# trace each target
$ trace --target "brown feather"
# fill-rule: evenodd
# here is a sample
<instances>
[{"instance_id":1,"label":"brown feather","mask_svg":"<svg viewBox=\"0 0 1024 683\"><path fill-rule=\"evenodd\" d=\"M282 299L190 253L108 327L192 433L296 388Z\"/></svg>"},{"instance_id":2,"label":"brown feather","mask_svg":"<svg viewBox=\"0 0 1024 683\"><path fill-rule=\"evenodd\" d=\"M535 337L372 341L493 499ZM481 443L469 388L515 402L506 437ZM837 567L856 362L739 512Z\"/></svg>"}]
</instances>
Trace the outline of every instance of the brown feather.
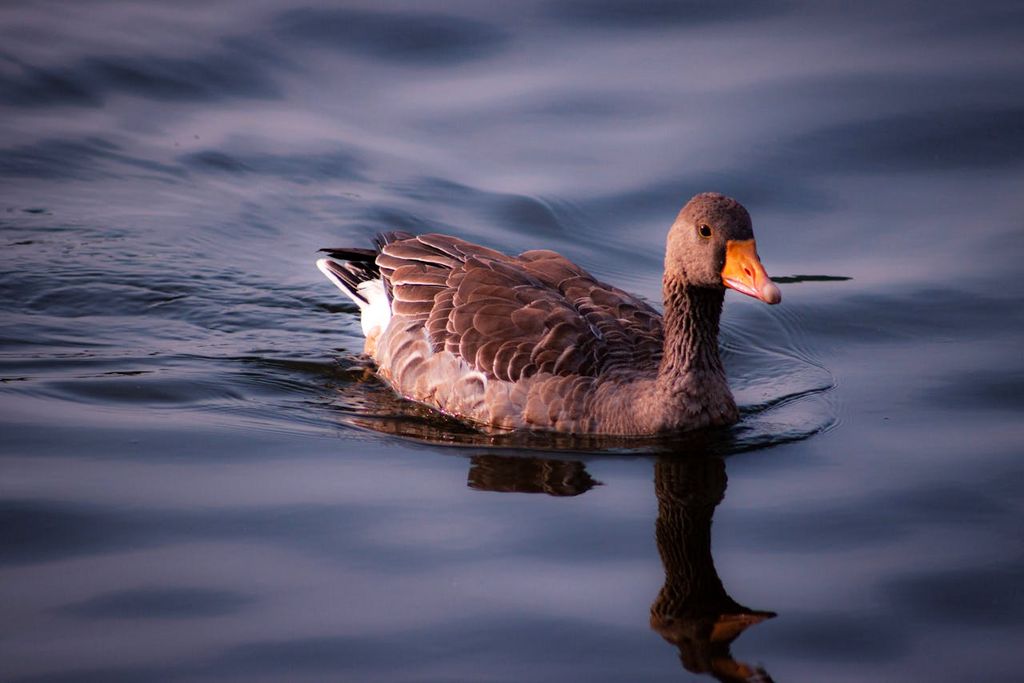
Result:
<instances>
[{"instance_id":1,"label":"brown feather","mask_svg":"<svg viewBox=\"0 0 1024 683\"><path fill-rule=\"evenodd\" d=\"M393 286L406 285L427 285L437 287L446 287L449 270L420 263L401 265L392 272L391 277Z\"/></svg>"},{"instance_id":2,"label":"brown feather","mask_svg":"<svg viewBox=\"0 0 1024 683\"><path fill-rule=\"evenodd\" d=\"M424 234L417 237L417 241L452 257L458 261L465 261L468 256L475 255L506 261L509 257L497 251L450 236L438 234Z\"/></svg>"},{"instance_id":3,"label":"brown feather","mask_svg":"<svg viewBox=\"0 0 1024 683\"><path fill-rule=\"evenodd\" d=\"M543 332L545 328L545 322L549 313L540 307L532 305L516 309L511 312L510 318L510 322L521 334L532 337L539 337Z\"/></svg>"},{"instance_id":4,"label":"brown feather","mask_svg":"<svg viewBox=\"0 0 1024 683\"><path fill-rule=\"evenodd\" d=\"M493 299L486 299L481 302L474 302L468 305L473 307L478 303L485 303L480 306L473 315L472 326L486 338L500 340L501 336L507 332L512 312L516 310L516 305L503 302L497 302Z\"/></svg>"},{"instance_id":5,"label":"brown feather","mask_svg":"<svg viewBox=\"0 0 1024 683\"><path fill-rule=\"evenodd\" d=\"M396 297L392 302L392 310L394 314L407 316L415 318L423 318L425 321L433 306L432 301L406 301Z\"/></svg>"},{"instance_id":6,"label":"brown feather","mask_svg":"<svg viewBox=\"0 0 1024 683\"><path fill-rule=\"evenodd\" d=\"M413 239L389 244L382 250L382 254L390 259L395 259L436 265L448 269L459 266L459 260L453 258L449 255ZM378 256L378 264L380 263Z\"/></svg>"}]
</instances>

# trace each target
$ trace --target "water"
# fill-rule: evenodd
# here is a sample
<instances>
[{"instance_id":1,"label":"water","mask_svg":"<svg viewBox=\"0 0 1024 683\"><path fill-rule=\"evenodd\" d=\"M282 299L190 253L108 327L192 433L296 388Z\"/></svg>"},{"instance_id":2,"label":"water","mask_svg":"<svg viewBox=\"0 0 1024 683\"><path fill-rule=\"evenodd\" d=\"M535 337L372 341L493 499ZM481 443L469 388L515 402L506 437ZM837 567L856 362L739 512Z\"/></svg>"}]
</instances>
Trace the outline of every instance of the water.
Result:
<instances>
[{"instance_id":1,"label":"water","mask_svg":"<svg viewBox=\"0 0 1024 683\"><path fill-rule=\"evenodd\" d=\"M1024 666L1024 578L1022 574L1024 354L1020 265L1024 252L1024 14L1017 3L726 4L560 0L490 8L470 2L330 4L230 1L10 3L0 9L0 679L7 681L127 681L738 680L767 673L773 680L1015 680ZM365 244L378 229L452 232L503 250L554 247L604 279L657 301L664 233L682 202L705 189L733 194L751 209L764 265L782 281L783 305L771 308L729 293L721 343L744 419L728 432L625 443L544 437L485 438L396 399L364 370L355 311L312 266L318 247Z\"/></svg>"}]
</instances>

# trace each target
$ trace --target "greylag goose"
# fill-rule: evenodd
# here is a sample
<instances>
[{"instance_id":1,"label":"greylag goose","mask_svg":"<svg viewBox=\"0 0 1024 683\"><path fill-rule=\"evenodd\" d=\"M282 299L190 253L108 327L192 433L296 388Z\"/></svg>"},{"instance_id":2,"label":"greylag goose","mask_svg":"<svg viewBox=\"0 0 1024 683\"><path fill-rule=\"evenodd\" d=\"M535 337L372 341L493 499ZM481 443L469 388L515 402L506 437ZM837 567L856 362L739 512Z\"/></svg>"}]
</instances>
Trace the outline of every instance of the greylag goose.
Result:
<instances>
[{"instance_id":1,"label":"greylag goose","mask_svg":"<svg viewBox=\"0 0 1024 683\"><path fill-rule=\"evenodd\" d=\"M769 279L757 255L750 216L740 203L719 193L698 194L683 207L668 232L663 281L664 315L639 298L602 282L553 250L531 250L514 257L447 235L386 232L377 236L375 249L346 248L322 249L333 259L318 259L317 268L359 306L366 353L376 363L378 374L401 395L486 430L539 430L578 434L647 435L731 424L739 418L737 408L728 386L718 348L719 321L726 286L773 305L782 299L778 287Z\"/></svg>"}]
</instances>

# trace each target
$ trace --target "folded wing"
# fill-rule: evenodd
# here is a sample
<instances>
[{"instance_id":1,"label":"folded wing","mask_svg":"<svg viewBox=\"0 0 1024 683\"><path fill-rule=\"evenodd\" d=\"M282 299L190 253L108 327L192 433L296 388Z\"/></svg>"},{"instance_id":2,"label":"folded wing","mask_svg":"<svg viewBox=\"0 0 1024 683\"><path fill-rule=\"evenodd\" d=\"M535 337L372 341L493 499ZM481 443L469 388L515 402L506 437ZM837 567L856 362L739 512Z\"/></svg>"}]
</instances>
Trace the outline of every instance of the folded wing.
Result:
<instances>
[{"instance_id":1,"label":"folded wing","mask_svg":"<svg viewBox=\"0 0 1024 683\"><path fill-rule=\"evenodd\" d=\"M465 360L470 366L492 378L513 382L540 373L593 376L616 367L644 368L656 365L662 353L662 322L660 314L643 300L594 279L590 274L553 251L529 251L515 258L453 237L434 234L414 236L404 233L384 233L378 237L376 262L392 302L392 314L422 323L434 351L446 350Z\"/></svg>"}]
</instances>

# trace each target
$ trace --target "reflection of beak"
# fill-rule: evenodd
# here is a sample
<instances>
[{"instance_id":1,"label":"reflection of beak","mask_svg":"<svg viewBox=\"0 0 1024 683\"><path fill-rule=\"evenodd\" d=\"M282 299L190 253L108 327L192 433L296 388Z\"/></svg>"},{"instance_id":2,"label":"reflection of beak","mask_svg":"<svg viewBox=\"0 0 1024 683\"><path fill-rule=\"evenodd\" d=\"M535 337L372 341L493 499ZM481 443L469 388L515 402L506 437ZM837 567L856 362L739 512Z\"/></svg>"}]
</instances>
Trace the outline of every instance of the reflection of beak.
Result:
<instances>
[{"instance_id":1,"label":"reflection of beak","mask_svg":"<svg viewBox=\"0 0 1024 683\"><path fill-rule=\"evenodd\" d=\"M781 300L781 294L777 286L769 278L757 255L755 239L741 240L727 240L725 264L721 274L725 286L763 301L769 304L778 304Z\"/></svg>"}]
</instances>

